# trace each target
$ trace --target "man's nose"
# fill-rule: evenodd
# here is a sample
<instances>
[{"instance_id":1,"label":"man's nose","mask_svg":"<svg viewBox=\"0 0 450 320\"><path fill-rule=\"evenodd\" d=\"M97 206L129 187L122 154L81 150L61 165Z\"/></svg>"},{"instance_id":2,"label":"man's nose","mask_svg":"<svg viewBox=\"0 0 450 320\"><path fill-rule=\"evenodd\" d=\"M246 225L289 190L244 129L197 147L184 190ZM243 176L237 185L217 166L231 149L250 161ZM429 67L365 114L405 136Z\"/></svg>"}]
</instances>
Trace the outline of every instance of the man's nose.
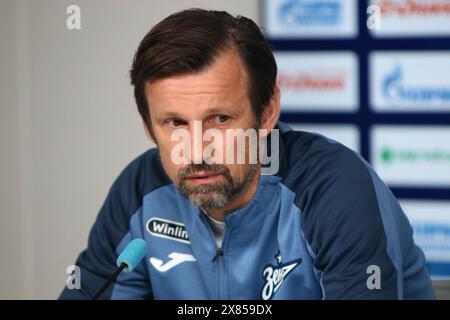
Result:
<instances>
[{"instance_id":1,"label":"man's nose","mask_svg":"<svg viewBox=\"0 0 450 320\"><path fill-rule=\"evenodd\" d=\"M204 159L203 158L204 143L203 138L203 134L202 121L193 121L189 124L189 128L191 139L190 161L195 164L202 164Z\"/></svg>"}]
</instances>

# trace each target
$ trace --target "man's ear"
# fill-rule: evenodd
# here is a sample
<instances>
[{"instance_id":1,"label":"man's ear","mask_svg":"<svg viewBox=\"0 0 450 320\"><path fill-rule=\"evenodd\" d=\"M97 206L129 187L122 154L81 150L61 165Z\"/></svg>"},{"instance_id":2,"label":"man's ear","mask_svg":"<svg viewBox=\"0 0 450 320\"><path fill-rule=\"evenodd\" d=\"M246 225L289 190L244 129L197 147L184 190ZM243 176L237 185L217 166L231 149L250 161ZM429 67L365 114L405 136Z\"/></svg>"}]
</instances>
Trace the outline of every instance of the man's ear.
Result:
<instances>
[{"instance_id":1,"label":"man's ear","mask_svg":"<svg viewBox=\"0 0 450 320\"><path fill-rule=\"evenodd\" d=\"M157 144L152 134L151 134L147 125L144 120L143 123L144 130L148 139L153 143L156 145L157 145Z\"/></svg>"},{"instance_id":2,"label":"man's ear","mask_svg":"<svg viewBox=\"0 0 450 320\"><path fill-rule=\"evenodd\" d=\"M277 85L275 85L274 89L274 93L268 105L265 107L261 121L261 129L266 129L270 134L270 132L275 126L279 118L280 114L280 102L281 94L279 89Z\"/></svg>"}]
</instances>

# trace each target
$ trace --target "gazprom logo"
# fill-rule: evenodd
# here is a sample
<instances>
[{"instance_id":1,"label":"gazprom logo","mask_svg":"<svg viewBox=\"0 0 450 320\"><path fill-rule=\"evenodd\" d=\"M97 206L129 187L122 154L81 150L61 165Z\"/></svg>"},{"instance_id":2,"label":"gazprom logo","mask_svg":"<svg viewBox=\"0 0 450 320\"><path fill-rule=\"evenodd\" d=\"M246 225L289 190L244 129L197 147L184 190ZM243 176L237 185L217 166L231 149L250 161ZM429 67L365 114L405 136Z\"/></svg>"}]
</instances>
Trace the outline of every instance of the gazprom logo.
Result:
<instances>
[{"instance_id":1,"label":"gazprom logo","mask_svg":"<svg viewBox=\"0 0 450 320\"><path fill-rule=\"evenodd\" d=\"M450 225L446 225L441 223L434 223L430 222L428 223L424 222L422 223L415 223L413 224L413 228L415 232L421 235L440 237L445 238L450 239Z\"/></svg>"},{"instance_id":2,"label":"gazprom logo","mask_svg":"<svg viewBox=\"0 0 450 320\"><path fill-rule=\"evenodd\" d=\"M324 0L320 1L308 0L289 0L281 5L278 12L279 20L290 26L315 26L319 25L334 26L340 24L342 21L343 10L341 1Z\"/></svg>"},{"instance_id":3,"label":"gazprom logo","mask_svg":"<svg viewBox=\"0 0 450 320\"><path fill-rule=\"evenodd\" d=\"M450 248L450 225L431 221L427 222L422 221L422 222L411 223L414 231L414 239L417 244L424 250L426 255L430 259L449 260Z\"/></svg>"},{"instance_id":4,"label":"gazprom logo","mask_svg":"<svg viewBox=\"0 0 450 320\"><path fill-rule=\"evenodd\" d=\"M384 77L382 87L382 93L385 98L390 101L412 103L422 102L436 105L447 104L450 100L450 87L407 86L403 81L403 70L401 65L397 64L390 73L389 73Z\"/></svg>"}]
</instances>

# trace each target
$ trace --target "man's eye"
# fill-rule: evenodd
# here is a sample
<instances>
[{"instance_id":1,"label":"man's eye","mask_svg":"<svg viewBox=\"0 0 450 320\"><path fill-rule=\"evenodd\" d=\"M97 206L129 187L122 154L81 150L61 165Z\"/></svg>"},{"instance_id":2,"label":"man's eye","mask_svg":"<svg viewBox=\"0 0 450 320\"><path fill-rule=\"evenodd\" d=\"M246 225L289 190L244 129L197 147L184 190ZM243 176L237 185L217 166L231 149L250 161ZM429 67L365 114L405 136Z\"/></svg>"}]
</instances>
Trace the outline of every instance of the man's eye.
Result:
<instances>
[{"instance_id":1,"label":"man's eye","mask_svg":"<svg viewBox=\"0 0 450 320\"><path fill-rule=\"evenodd\" d=\"M218 124L223 124L227 123L230 119L230 117L225 115L217 115L213 117L213 121Z\"/></svg>"},{"instance_id":2,"label":"man's eye","mask_svg":"<svg viewBox=\"0 0 450 320\"><path fill-rule=\"evenodd\" d=\"M186 123L186 122L180 119L169 119L171 120L167 120L166 123L167 124L171 127L178 128L176 127L180 127Z\"/></svg>"}]
</instances>

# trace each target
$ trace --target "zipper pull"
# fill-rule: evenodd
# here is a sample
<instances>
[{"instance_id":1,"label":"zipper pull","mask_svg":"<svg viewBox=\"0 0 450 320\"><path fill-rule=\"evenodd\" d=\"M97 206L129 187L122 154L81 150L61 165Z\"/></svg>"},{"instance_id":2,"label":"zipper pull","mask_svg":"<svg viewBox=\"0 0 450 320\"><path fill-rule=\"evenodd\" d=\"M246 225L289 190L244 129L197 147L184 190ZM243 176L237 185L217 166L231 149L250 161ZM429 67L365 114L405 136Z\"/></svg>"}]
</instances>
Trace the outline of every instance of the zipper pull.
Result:
<instances>
[{"instance_id":1,"label":"zipper pull","mask_svg":"<svg viewBox=\"0 0 450 320\"><path fill-rule=\"evenodd\" d=\"M221 256L219 257L223 256L223 252L222 248L218 248L215 255L212 260L213 263L219 256Z\"/></svg>"}]
</instances>

